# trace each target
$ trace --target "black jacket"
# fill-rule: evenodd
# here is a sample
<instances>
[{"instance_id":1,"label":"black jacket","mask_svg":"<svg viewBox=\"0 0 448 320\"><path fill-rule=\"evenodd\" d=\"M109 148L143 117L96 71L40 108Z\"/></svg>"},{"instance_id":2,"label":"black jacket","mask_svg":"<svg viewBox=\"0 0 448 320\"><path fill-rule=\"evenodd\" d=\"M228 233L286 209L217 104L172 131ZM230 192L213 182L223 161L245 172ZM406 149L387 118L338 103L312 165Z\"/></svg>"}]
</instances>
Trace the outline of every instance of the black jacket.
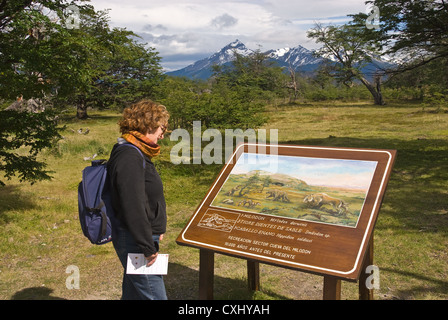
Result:
<instances>
[{"instance_id":1,"label":"black jacket","mask_svg":"<svg viewBox=\"0 0 448 320\"><path fill-rule=\"evenodd\" d=\"M159 235L166 232L166 206L161 179L150 158L142 154L132 146L122 146L117 149L117 143L112 150L107 166L109 178L111 185L112 202L116 217L123 227L127 229L132 235L145 256L149 256L157 252L151 235ZM143 159L145 162L145 167L143 167Z\"/></svg>"}]
</instances>

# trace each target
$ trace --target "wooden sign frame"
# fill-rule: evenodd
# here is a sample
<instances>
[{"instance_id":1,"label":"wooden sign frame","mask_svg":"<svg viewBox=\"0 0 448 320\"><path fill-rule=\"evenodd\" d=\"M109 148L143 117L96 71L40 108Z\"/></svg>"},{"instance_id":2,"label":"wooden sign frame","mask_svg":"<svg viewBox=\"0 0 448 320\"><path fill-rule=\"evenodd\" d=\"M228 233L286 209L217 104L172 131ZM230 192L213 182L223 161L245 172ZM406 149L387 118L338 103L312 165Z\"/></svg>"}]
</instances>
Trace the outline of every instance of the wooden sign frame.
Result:
<instances>
[{"instance_id":1,"label":"wooden sign frame","mask_svg":"<svg viewBox=\"0 0 448 320\"><path fill-rule=\"evenodd\" d=\"M365 149L290 145L246 144L239 145L176 240L178 244L199 248L203 252L219 253L254 261L356 282L360 276L364 258L369 249L369 244L396 155L396 150Z\"/></svg>"}]
</instances>

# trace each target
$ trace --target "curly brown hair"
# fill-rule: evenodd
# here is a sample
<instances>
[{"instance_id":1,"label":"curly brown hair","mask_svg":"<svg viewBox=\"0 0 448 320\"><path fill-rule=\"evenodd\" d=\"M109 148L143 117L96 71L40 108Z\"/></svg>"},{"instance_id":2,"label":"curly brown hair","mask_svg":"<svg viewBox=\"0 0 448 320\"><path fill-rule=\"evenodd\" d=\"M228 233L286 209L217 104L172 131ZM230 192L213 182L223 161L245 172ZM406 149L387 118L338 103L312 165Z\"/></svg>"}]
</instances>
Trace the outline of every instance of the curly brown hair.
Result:
<instances>
[{"instance_id":1,"label":"curly brown hair","mask_svg":"<svg viewBox=\"0 0 448 320\"><path fill-rule=\"evenodd\" d=\"M165 106L154 102L150 100L143 100L132 105L124 110L122 118L118 123L122 134L128 133L131 131L137 131L143 134L152 133L157 130L158 127L163 126L167 126L168 122L170 116Z\"/></svg>"}]
</instances>

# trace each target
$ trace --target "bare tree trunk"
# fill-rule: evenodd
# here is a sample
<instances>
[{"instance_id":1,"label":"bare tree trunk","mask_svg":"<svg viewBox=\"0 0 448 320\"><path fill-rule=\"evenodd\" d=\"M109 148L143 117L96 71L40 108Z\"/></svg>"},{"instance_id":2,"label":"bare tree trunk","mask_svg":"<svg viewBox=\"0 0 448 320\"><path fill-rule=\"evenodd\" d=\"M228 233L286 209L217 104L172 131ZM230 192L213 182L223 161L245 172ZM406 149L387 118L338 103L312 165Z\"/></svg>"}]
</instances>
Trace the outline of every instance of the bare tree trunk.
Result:
<instances>
[{"instance_id":1,"label":"bare tree trunk","mask_svg":"<svg viewBox=\"0 0 448 320\"><path fill-rule=\"evenodd\" d=\"M294 69L290 63L288 70L289 68L289 70L291 81L290 85L288 87L293 90L293 100L291 101L291 97L290 99L290 103L291 102L295 102L298 96L299 91L296 78L296 74Z\"/></svg>"},{"instance_id":2,"label":"bare tree trunk","mask_svg":"<svg viewBox=\"0 0 448 320\"><path fill-rule=\"evenodd\" d=\"M87 106L86 102L84 98L79 98L77 105L77 118L81 120L84 120L88 118L87 110Z\"/></svg>"},{"instance_id":3,"label":"bare tree trunk","mask_svg":"<svg viewBox=\"0 0 448 320\"><path fill-rule=\"evenodd\" d=\"M381 76L375 74L374 79L374 85L369 82L368 80L363 77L359 77L360 80L366 87L372 95L374 99L374 103L377 105L385 105L381 90Z\"/></svg>"}]
</instances>

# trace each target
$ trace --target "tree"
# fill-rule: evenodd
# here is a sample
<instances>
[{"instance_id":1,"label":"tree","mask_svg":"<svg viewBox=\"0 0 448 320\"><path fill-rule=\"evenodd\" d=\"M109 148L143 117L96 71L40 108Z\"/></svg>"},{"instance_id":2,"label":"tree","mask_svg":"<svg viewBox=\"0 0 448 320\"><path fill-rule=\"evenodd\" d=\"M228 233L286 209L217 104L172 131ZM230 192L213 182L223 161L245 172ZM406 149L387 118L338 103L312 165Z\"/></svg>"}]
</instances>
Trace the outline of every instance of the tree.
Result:
<instances>
[{"instance_id":1,"label":"tree","mask_svg":"<svg viewBox=\"0 0 448 320\"><path fill-rule=\"evenodd\" d=\"M56 83L63 83L80 74L72 73L72 66L77 64L76 58L70 50L61 50L59 38L59 32L63 29L62 24L58 23L68 5L78 1L42 0L35 1L27 0L0 0L0 98L9 101L14 100L18 97L39 99L51 94ZM20 181L34 182L51 178L44 162L37 160L38 154L44 149L52 146L60 137L54 115L48 111L39 113L8 111L0 111L0 170L7 179L17 175ZM91 10L90 6L78 5L80 10ZM54 15L46 14L51 11ZM1 186L5 183L0 181Z\"/></svg>"},{"instance_id":2,"label":"tree","mask_svg":"<svg viewBox=\"0 0 448 320\"><path fill-rule=\"evenodd\" d=\"M134 40L138 37L133 33L124 29L115 28L109 32L107 46L99 60L105 61L104 72L100 79L96 79L92 83L96 91L91 97L92 104L104 108L107 106L119 106L123 107L142 99L143 98L153 98L155 88L159 85L163 78L161 71L160 58L153 48L147 48L146 45Z\"/></svg>"},{"instance_id":3,"label":"tree","mask_svg":"<svg viewBox=\"0 0 448 320\"><path fill-rule=\"evenodd\" d=\"M160 73L157 54L135 41L134 34L122 29L109 29L107 12L97 12L83 1L47 0L0 0L0 99L10 101L18 98L51 101L55 104L62 103L73 103L78 106L78 118L85 118L87 105L93 101L107 103L112 99L122 102L140 98L151 93L151 88L159 81ZM8 179L18 173L20 181L36 181L50 178L49 172L45 170L45 163L38 161L37 156L43 149L51 146L60 138L54 116L47 112L36 113L0 111L0 168ZM67 25L67 10L71 5L79 14L79 24L73 26ZM22 157L22 149L28 149L29 155Z\"/></svg>"},{"instance_id":4,"label":"tree","mask_svg":"<svg viewBox=\"0 0 448 320\"><path fill-rule=\"evenodd\" d=\"M295 102L299 94L299 83L298 83L296 70L294 68L290 63L288 67L289 77L290 75L290 82L285 86L294 93L293 94L291 99L290 97L290 102Z\"/></svg>"},{"instance_id":5,"label":"tree","mask_svg":"<svg viewBox=\"0 0 448 320\"><path fill-rule=\"evenodd\" d=\"M224 82L233 89L244 91L245 96L249 99L268 99L271 94L278 94L284 88L283 83L286 76L285 75L282 68L278 66L275 62L268 59L266 55L257 49L253 54L246 56L234 52L234 59L230 65L214 66L214 76L217 82Z\"/></svg>"},{"instance_id":6,"label":"tree","mask_svg":"<svg viewBox=\"0 0 448 320\"><path fill-rule=\"evenodd\" d=\"M56 104L76 104L78 118L83 119L87 117L87 107L95 103L102 107L110 102L127 103L151 93L153 86L160 81L160 71L159 58L152 48L147 49L135 40L136 34L122 29L110 29L108 11L96 12L91 5L85 5L84 1L44 0L0 0L0 98L13 99L22 95L25 99L32 98L52 97ZM67 24L67 8L77 8L79 16L78 24L73 27Z\"/></svg>"},{"instance_id":7,"label":"tree","mask_svg":"<svg viewBox=\"0 0 448 320\"><path fill-rule=\"evenodd\" d=\"M379 54L379 50L378 43L370 40L369 34L373 32L365 27L357 27L353 25L332 26L324 27L319 24L315 24L317 25L308 32L308 37L323 45L320 49L316 51L316 55L335 61L332 65L332 75L340 82L348 86L350 86L354 80L360 81L369 91L373 96L375 104L383 105L384 101L381 91L381 72L372 74L373 82L369 81L366 75L362 71L365 66L373 61L373 56Z\"/></svg>"},{"instance_id":8,"label":"tree","mask_svg":"<svg viewBox=\"0 0 448 320\"><path fill-rule=\"evenodd\" d=\"M432 61L442 59L448 57L448 3L444 0L376 0L365 2L377 7L380 13L380 28L372 35L386 47L385 54L394 55L400 58L404 61L395 72L400 72L413 69L426 64ZM361 24L365 21L366 16L363 12L353 16L356 23Z\"/></svg>"},{"instance_id":9,"label":"tree","mask_svg":"<svg viewBox=\"0 0 448 320\"><path fill-rule=\"evenodd\" d=\"M158 88L156 95L159 101L166 106L170 113L170 125L174 128L180 128L191 129L195 120L200 121L204 120L199 117L197 113L199 109L198 101L204 92L202 87L198 82L184 78L174 77L166 77ZM209 116L212 112L209 109Z\"/></svg>"},{"instance_id":10,"label":"tree","mask_svg":"<svg viewBox=\"0 0 448 320\"><path fill-rule=\"evenodd\" d=\"M385 70L394 84L402 82L404 85L417 86L421 89L423 84L429 83L433 86L448 88L448 78L446 74L448 63L448 3L444 0L416 0L412 1L402 0L376 0L366 2L378 11L380 15L380 23L376 32L370 34L372 40L376 41L383 46L383 53L393 58L397 62L395 66ZM365 25L368 15L364 13L352 15L354 25Z\"/></svg>"},{"instance_id":11,"label":"tree","mask_svg":"<svg viewBox=\"0 0 448 320\"><path fill-rule=\"evenodd\" d=\"M401 72L395 72L399 70L394 70L391 77L387 82L387 87L396 89L407 88L409 93L413 93L411 98L423 100L428 94L431 95L434 93L448 93L448 73L445 71L448 70L448 57L444 57L427 63L417 68L412 68L408 70L403 70L407 67L402 66Z\"/></svg>"},{"instance_id":12,"label":"tree","mask_svg":"<svg viewBox=\"0 0 448 320\"><path fill-rule=\"evenodd\" d=\"M250 192L255 188L257 187L257 185L260 181L260 177L259 172L256 172L256 173L248 178L241 186L239 190L238 196L241 197Z\"/></svg>"},{"instance_id":13,"label":"tree","mask_svg":"<svg viewBox=\"0 0 448 320\"><path fill-rule=\"evenodd\" d=\"M181 127L187 129L191 129L193 125L193 121L201 121L202 127L219 129L230 128L255 128L261 125L265 122L265 118L262 104L253 100L257 97L250 97L244 96L243 92L234 88L230 88L227 82L222 81L207 83L196 80L191 80L184 78L170 77L166 77L158 88L156 95L159 102L166 105L171 114L170 121L171 125L176 128Z\"/></svg>"},{"instance_id":14,"label":"tree","mask_svg":"<svg viewBox=\"0 0 448 320\"><path fill-rule=\"evenodd\" d=\"M262 180L262 188L260 192L261 193L262 193L265 187L269 187L270 185L270 183L271 185L273 181L271 177L272 176L266 175Z\"/></svg>"},{"instance_id":15,"label":"tree","mask_svg":"<svg viewBox=\"0 0 448 320\"><path fill-rule=\"evenodd\" d=\"M8 180L13 176L18 175L20 182L27 181L32 183L42 180L47 180L51 178L49 171L45 170L46 165L44 162L37 160L37 155L45 148L51 147L55 142L61 138L59 131L55 123L53 114L47 111L39 113L11 111L0 111L0 170ZM23 155L23 152L16 152L21 148L27 149L27 155ZM4 185L4 182L0 181L0 185Z\"/></svg>"},{"instance_id":16,"label":"tree","mask_svg":"<svg viewBox=\"0 0 448 320\"><path fill-rule=\"evenodd\" d=\"M266 55L257 50L256 52L248 56L244 56L235 52L234 54L235 58L230 65L214 66L212 93L217 95L217 101L221 103L224 107L221 112L222 120L226 119L228 125L234 128L238 125L244 128L257 127L264 123L267 120L263 113L265 102L271 100L281 94L285 87L287 76L283 73L283 69L267 58Z\"/></svg>"},{"instance_id":17,"label":"tree","mask_svg":"<svg viewBox=\"0 0 448 320\"><path fill-rule=\"evenodd\" d=\"M61 96L63 102L71 102L77 106L77 118L86 120L88 106L104 108L116 105L124 107L145 97L151 97L154 87L158 85L162 78L160 62L160 58L153 48L146 48L145 45L136 41L137 35L125 29L109 27L107 11L97 13L91 13L83 18L79 29L71 31L69 36L70 42L75 47L78 43L83 45L83 52L84 61L78 66L84 70L85 77L75 85L71 86L72 90Z\"/></svg>"},{"instance_id":18,"label":"tree","mask_svg":"<svg viewBox=\"0 0 448 320\"><path fill-rule=\"evenodd\" d=\"M213 117L210 122L211 126L217 128L242 128L240 129L257 128L266 122L266 116L264 112L263 93L252 87L239 84L235 86L233 86L225 81L218 81L213 84L211 92L208 95L210 104L215 112Z\"/></svg>"},{"instance_id":19,"label":"tree","mask_svg":"<svg viewBox=\"0 0 448 320\"><path fill-rule=\"evenodd\" d=\"M323 61L318 68L313 78L313 82L317 84L321 89L325 89L325 87L331 84L334 80L335 79L331 76L332 70L332 66L330 62L328 61Z\"/></svg>"},{"instance_id":20,"label":"tree","mask_svg":"<svg viewBox=\"0 0 448 320\"><path fill-rule=\"evenodd\" d=\"M86 44L87 40L83 43L72 43L68 37L70 31L64 23L64 13L68 5L78 3L77 7L81 13L85 14L94 12L92 7L87 5L81 5L79 1L20 0L2 0L0 6L0 97L6 99L14 99L21 95L24 99L35 98L41 98L53 94L55 90L59 90L61 94L72 89L78 83L82 83L87 76L85 68L86 53L89 48Z\"/></svg>"},{"instance_id":21,"label":"tree","mask_svg":"<svg viewBox=\"0 0 448 320\"><path fill-rule=\"evenodd\" d=\"M81 13L79 27L71 29L67 28L63 28L56 34L52 36L52 42L58 43L59 51L55 52L57 57L61 51L63 59L69 52L74 58L67 67L69 71L66 78L56 75L56 78L50 78L55 91L54 98L56 105L65 104L74 104L77 109L77 119L84 119L88 118L87 109L90 97L96 93L94 84L103 76L107 65L106 59L108 52L104 49L107 44L109 28L107 12L96 12L92 10Z\"/></svg>"},{"instance_id":22,"label":"tree","mask_svg":"<svg viewBox=\"0 0 448 320\"><path fill-rule=\"evenodd\" d=\"M259 53L249 56L243 56L235 53L235 59L230 65L214 66L214 76L207 82L194 81L183 78L166 77L158 89L157 99L167 106L172 116L170 120L175 127L191 128L194 121L200 121L205 128L213 128L220 129L229 128L240 129L257 128L267 121L264 111L265 100L272 98L283 88L282 83L279 79L284 79L281 68L272 65L263 54Z\"/></svg>"}]
</instances>

